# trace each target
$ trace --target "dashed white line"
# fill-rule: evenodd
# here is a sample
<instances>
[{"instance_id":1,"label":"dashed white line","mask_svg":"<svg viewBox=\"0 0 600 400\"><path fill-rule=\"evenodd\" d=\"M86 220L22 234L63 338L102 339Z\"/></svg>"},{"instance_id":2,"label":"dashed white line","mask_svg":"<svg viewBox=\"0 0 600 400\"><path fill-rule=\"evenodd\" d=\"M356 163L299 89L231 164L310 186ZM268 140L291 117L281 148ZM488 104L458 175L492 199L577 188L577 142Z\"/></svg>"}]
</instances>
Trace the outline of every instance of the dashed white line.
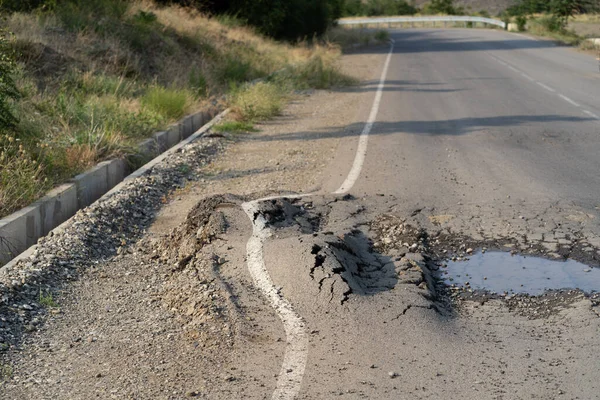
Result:
<instances>
[{"instance_id":1,"label":"dashed white line","mask_svg":"<svg viewBox=\"0 0 600 400\"><path fill-rule=\"evenodd\" d=\"M498 58L494 56L490 55L494 60L512 70L513 71L518 73L525 78L535 83L549 92L554 93L562 99L572 105L581 109L582 107L581 105L570 98L558 92L554 89L550 87L539 81L537 81L530 76L524 72L504 62ZM585 113L591 116L596 119L600 119L597 115L587 110L581 110Z\"/></svg>"},{"instance_id":2,"label":"dashed white line","mask_svg":"<svg viewBox=\"0 0 600 400\"><path fill-rule=\"evenodd\" d=\"M392 39L390 52L389 52L383 69L375 99L367 122L359 138L359 142L357 152L351 169L347 177L340 187L333 194L343 194L348 192L354 186L360 175L363 166L367 151L368 141L368 137L376 120L379 109L387 75L394 48L394 42Z\"/></svg>"},{"instance_id":3,"label":"dashed white line","mask_svg":"<svg viewBox=\"0 0 600 400\"><path fill-rule=\"evenodd\" d=\"M308 337L305 324L300 315L296 313L292 306L275 287L266 267L264 259L264 243L270 237L271 233L265 218L260 212L258 204L263 201L281 198L294 198L311 196L311 194L288 196L277 196L250 201L242 204L243 210L252 222L253 232L247 243L247 266L254 283L268 300L279 316L282 321L286 335L286 348L280 374L278 378L276 388L272 396L272 400L293 400L300 391L305 370L308 353ZM361 172L367 150L368 137L376 120L394 47L394 41L391 40L390 51L386 59L378 88L369 118L360 136L356 155L352 167L345 181L334 194L342 194L348 192L355 184Z\"/></svg>"},{"instance_id":4,"label":"dashed white line","mask_svg":"<svg viewBox=\"0 0 600 400\"><path fill-rule=\"evenodd\" d=\"M552 88L540 82L536 82L538 85L547 90L553 93L557 93L555 92L557 91Z\"/></svg>"},{"instance_id":5,"label":"dashed white line","mask_svg":"<svg viewBox=\"0 0 600 400\"><path fill-rule=\"evenodd\" d=\"M558 96L562 98L564 100L577 107L580 107L580 104L577 103L568 97L563 95L559 93Z\"/></svg>"}]
</instances>

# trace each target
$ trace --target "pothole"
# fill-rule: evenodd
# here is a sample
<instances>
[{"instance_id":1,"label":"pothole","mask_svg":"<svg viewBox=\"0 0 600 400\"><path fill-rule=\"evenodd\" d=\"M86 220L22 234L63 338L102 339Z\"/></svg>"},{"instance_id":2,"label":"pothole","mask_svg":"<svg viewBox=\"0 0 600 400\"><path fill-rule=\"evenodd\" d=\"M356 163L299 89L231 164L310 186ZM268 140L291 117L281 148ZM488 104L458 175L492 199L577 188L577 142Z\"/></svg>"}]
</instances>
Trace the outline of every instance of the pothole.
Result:
<instances>
[{"instance_id":1,"label":"pothole","mask_svg":"<svg viewBox=\"0 0 600 400\"><path fill-rule=\"evenodd\" d=\"M460 261L449 261L445 267L440 270L442 278L447 285L459 288L506 294L525 294L534 296L541 295L548 291L577 289L587 293L600 292L600 269L591 267L573 260L559 261L536 257L519 255L503 252L480 252Z\"/></svg>"}]
</instances>

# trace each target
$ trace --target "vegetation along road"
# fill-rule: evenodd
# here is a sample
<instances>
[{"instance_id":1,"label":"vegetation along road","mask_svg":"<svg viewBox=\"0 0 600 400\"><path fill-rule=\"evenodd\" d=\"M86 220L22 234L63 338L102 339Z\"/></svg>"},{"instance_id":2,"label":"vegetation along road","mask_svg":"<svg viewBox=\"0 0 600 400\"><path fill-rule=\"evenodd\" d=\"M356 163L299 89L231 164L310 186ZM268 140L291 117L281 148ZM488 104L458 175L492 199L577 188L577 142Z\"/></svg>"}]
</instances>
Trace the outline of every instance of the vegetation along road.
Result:
<instances>
[{"instance_id":1,"label":"vegetation along road","mask_svg":"<svg viewBox=\"0 0 600 400\"><path fill-rule=\"evenodd\" d=\"M352 75L359 83L327 90L297 89L276 118L251 125L229 118L201 138L172 153L146 173L76 215L62 232L42 240L37 252L16 271L1 275L3 303L0 325L3 348L0 395L4 399L183 399L596 399L600 390L600 157L600 75L595 57L549 41L497 29L391 29L389 43L359 47L341 56L339 76Z\"/></svg>"}]
</instances>

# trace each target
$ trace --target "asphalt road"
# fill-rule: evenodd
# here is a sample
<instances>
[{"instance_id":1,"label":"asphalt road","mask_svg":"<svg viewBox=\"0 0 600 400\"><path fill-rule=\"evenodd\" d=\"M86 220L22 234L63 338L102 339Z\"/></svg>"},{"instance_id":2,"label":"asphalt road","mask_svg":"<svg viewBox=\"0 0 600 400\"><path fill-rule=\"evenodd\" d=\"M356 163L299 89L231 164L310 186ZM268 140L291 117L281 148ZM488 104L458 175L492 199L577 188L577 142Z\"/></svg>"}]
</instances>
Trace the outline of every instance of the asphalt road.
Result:
<instances>
[{"instance_id":1,"label":"asphalt road","mask_svg":"<svg viewBox=\"0 0 600 400\"><path fill-rule=\"evenodd\" d=\"M600 115L600 74L597 63L593 57L562 48L556 48L552 43L501 32L482 30L411 30L392 34L396 44L376 124L370 137L368 153L362 176L352 192L358 194L371 194L378 191L406 196L406 189L415 189L406 200L441 206L466 200L480 204L494 202L509 195L521 197L534 201L573 200L593 209L600 194L600 138L600 119L591 115ZM332 176L332 188L339 183L339 174ZM467 187L463 188L448 180L450 176ZM366 89L375 90L375 83Z\"/></svg>"},{"instance_id":2,"label":"asphalt road","mask_svg":"<svg viewBox=\"0 0 600 400\"><path fill-rule=\"evenodd\" d=\"M311 330L306 367L297 398L468 399L597 398L600 323L589 299L560 297L545 318L537 318L536 312L517 312L503 301L465 302L460 310L441 311L409 281L394 281L394 268L402 270L403 243L393 247L397 239L373 234L404 223L424 230L433 238L442 230L476 247L488 246L532 252L537 245L548 258L573 257L595 266L598 260L598 222L600 203L600 75L595 58L544 41L498 31L453 29L393 31L395 43L377 116L369 136L368 149L359 178L349 192L355 200L331 203L331 196L304 198L327 219L319 231L333 231L361 260L353 263L334 249L344 247L318 235L312 241L291 228L279 229L277 239L265 243L265 264L274 281ZM345 136L328 170L321 193L330 193L339 188L353 166L359 137L371 110L370 102L359 110L363 122L315 133L298 133L297 139L318 141L324 138ZM367 227L376 247L369 252L356 243L364 240L352 232ZM375 79L355 91L376 93L379 82ZM381 53L379 71L383 66L388 48L372 50ZM404 256L418 259L427 249ZM274 398L292 398L293 390L286 396L278 392ZM447 246L449 252L457 251L457 242Z\"/></svg>"}]
</instances>

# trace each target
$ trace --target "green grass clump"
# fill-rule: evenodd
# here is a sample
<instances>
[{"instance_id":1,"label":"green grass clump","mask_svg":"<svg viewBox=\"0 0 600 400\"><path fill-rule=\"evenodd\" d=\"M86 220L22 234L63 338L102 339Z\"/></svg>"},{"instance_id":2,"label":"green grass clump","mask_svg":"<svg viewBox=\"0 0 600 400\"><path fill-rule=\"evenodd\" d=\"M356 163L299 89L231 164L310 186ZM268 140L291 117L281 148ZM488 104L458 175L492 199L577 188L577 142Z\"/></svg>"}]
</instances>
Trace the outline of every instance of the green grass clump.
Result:
<instances>
[{"instance_id":1,"label":"green grass clump","mask_svg":"<svg viewBox=\"0 0 600 400\"><path fill-rule=\"evenodd\" d=\"M45 295L40 289L39 298L39 303L43 306L47 308L56 307L58 307L58 305L54 300L52 294L48 291Z\"/></svg>"},{"instance_id":2,"label":"green grass clump","mask_svg":"<svg viewBox=\"0 0 600 400\"><path fill-rule=\"evenodd\" d=\"M6 381L8 380L12 377L14 372L12 366L8 364L0 363L0 381Z\"/></svg>"},{"instance_id":3,"label":"green grass clump","mask_svg":"<svg viewBox=\"0 0 600 400\"><path fill-rule=\"evenodd\" d=\"M235 133L256 132L257 130L252 123L243 121L235 121L225 121L219 124L215 125L212 129L216 132L228 132Z\"/></svg>"},{"instance_id":4,"label":"green grass clump","mask_svg":"<svg viewBox=\"0 0 600 400\"><path fill-rule=\"evenodd\" d=\"M161 87L153 87L148 90L142 99L142 105L147 109L167 119L177 119L183 117L187 110L189 102L189 96L187 91L179 89L169 89Z\"/></svg>"},{"instance_id":5,"label":"green grass clump","mask_svg":"<svg viewBox=\"0 0 600 400\"><path fill-rule=\"evenodd\" d=\"M269 82L260 82L254 85L245 85L233 91L231 103L234 110L243 121L250 122L267 119L280 114L283 107L286 94L279 85Z\"/></svg>"},{"instance_id":6,"label":"green grass clump","mask_svg":"<svg viewBox=\"0 0 600 400\"><path fill-rule=\"evenodd\" d=\"M283 82L289 82L294 88L299 89L315 88L316 89L327 89L338 86L345 86L355 84L356 80L340 72L333 58L325 52L321 53L317 52L306 61L290 68L287 72L283 74Z\"/></svg>"},{"instance_id":7,"label":"green grass clump","mask_svg":"<svg viewBox=\"0 0 600 400\"><path fill-rule=\"evenodd\" d=\"M389 31L385 30L379 30L375 33L374 37L376 41L382 42L389 41L390 37L390 35Z\"/></svg>"}]
</instances>

